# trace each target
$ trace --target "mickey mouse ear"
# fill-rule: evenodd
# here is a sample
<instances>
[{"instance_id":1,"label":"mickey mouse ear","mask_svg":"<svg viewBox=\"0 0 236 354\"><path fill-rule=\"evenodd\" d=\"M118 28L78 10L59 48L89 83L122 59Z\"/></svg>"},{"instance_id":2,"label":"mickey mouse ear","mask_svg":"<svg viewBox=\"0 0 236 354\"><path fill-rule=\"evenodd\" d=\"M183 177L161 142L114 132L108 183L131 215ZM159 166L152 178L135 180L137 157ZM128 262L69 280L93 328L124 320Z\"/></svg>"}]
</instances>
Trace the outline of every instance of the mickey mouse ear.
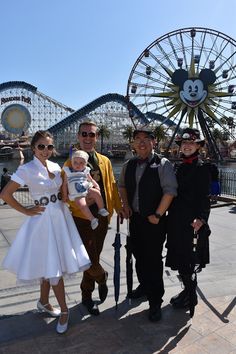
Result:
<instances>
[{"instance_id":1,"label":"mickey mouse ear","mask_svg":"<svg viewBox=\"0 0 236 354\"><path fill-rule=\"evenodd\" d=\"M199 77L203 82L205 84L210 85L208 84L213 84L216 80L216 76L214 72L215 71L213 71L209 69L202 69L200 73L199 72Z\"/></svg>"},{"instance_id":2,"label":"mickey mouse ear","mask_svg":"<svg viewBox=\"0 0 236 354\"><path fill-rule=\"evenodd\" d=\"M175 85L182 86L182 85L188 78L188 74L186 70L182 69L178 69L173 73L172 77L172 81Z\"/></svg>"}]
</instances>

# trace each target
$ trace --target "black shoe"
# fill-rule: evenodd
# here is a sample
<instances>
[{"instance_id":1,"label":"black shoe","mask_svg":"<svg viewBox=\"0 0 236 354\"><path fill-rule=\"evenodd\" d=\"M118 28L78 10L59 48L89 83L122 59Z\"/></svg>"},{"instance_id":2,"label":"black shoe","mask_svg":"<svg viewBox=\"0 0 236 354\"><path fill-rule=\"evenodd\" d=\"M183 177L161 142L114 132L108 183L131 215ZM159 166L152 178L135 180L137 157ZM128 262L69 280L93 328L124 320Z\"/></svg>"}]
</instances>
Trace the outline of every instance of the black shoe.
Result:
<instances>
[{"instance_id":1,"label":"black shoe","mask_svg":"<svg viewBox=\"0 0 236 354\"><path fill-rule=\"evenodd\" d=\"M107 282L108 274L109 273L105 272L105 282L98 285L98 289L99 297L101 301L102 304L105 300L106 300L108 292Z\"/></svg>"},{"instance_id":2,"label":"black shoe","mask_svg":"<svg viewBox=\"0 0 236 354\"><path fill-rule=\"evenodd\" d=\"M128 295L127 294L128 298L133 299L138 299L142 297L145 297L146 295L143 290L141 286L139 285L138 287L129 294Z\"/></svg>"},{"instance_id":3,"label":"black shoe","mask_svg":"<svg viewBox=\"0 0 236 354\"><path fill-rule=\"evenodd\" d=\"M171 299L171 301L170 301L173 307L177 309L185 308L189 308L190 304L190 298L189 293L185 290L184 289L181 293ZM197 296L196 292L193 296L193 305L196 306L198 302Z\"/></svg>"},{"instance_id":4,"label":"black shoe","mask_svg":"<svg viewBox=\"0 0 236 354\"><path fill-rule=\"evenodd\" d=\"M183 301L181 300L187 296L187 292L185 288L184 290L183 290L178 294L174 296L170 299L170 303L173 305L174 304Z\"/></svg>"},{"instance_id":5,"label":"black shoe","mask_svg":"<svg viewBox=\"0 0 236 354\"><path fill-rule=\"evenodd\" d=\"M86 307L89 313L93 315L98 316L100 313L99 309L96 303L91 299L85 299L87 300L82 300L82 304Z\"/></svg>"},{"instance_id":6,"label":"black shoe","mask_svg":"<svg viewBox=\"0 0 236 354\"><path fill-rule=\"evenodd\" d=\"M157 322L162 319L162 314L160 305L151 305L149 309L149 313L148 317L151 322Z\"/></svg>"}]
</instances>

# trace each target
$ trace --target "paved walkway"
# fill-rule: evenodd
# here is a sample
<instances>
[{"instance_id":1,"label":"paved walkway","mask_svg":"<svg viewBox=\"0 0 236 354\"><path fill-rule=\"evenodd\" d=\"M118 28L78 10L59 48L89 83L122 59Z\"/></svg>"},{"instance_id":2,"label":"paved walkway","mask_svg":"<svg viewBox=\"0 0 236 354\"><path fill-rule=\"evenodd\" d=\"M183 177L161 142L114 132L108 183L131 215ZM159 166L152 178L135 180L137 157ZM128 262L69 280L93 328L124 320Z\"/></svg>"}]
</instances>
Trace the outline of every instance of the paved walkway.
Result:
<instances>
[{"instance_id":1,"label":"paved walkway","mask_svg":"<svg viewBox=\"0 0 236 354\"><path fill-rule=\"evenodd\" d=\"M164 281L166 289L163 306L163 319L157 323L150 323L147 318L148 302L135 301L129 302L126 297L125 262L125 242L127 230L126 221L121 228L121 285L118 309L115 308L113 285L113 249L112 245L115 235L116 217L112 219L111 228L107 236L102 257L102 261L109 273L108 285L109 289L109 295L105 303L99 306L101 313L98 317L90 316L80 302L80 295L79 286L82 275L66 280L67 299L71 314L69 331L64 335L59 335L55 332L56 320L38 313L35 308L39 293L37 286L28 287L22 286L17 287L15 283L15 276L0 268L0 353L34 353L131 354L176 353L201 354L208 353L221 354L236 353L236 224L235 220L236 206L230 205L212 209L210 220L212 233L210 237L211 257L211 264L198 276L199 284L198 290L199 298L199 304L196 308L195 315L192 321L184 310L174 310L169 304L170 297L178 292L180 288L176 273L166 269ZM6 206L0 206L0 262L1 262L15 236L16 231L23 220L24 216ZM97 289L94 293L94 299L98 300ZM55 300L52 294L52 303L56 304ZM138 284L134 279L134 287Z\"/></svg>"}]
</instances>

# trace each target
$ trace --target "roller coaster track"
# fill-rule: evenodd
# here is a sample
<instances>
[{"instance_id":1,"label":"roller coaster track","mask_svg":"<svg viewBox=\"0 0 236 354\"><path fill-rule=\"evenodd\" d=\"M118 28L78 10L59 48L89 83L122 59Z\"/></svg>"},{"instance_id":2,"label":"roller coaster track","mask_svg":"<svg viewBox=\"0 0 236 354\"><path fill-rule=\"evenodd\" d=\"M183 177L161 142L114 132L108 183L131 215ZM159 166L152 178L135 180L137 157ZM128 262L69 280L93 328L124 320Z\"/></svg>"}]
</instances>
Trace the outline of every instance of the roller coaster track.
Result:
<instances>
[{"instance_id":1,"label":"roller coaster track","mask_svg":"<svg viewBox=\"0 0 236 354\"><path fill-rule=\"evenodd\" d=\"M110 94L103 95L76 111L71 114L70 115L48 129L51 133L54 133L74 123L83 118L91 112L93 111L100 106L106 103L110 102L114 102L114 101L119 103L127 108L128 101L127 100L125 96L115 93L108 93ZM133 111L134 115L138 116L142 124L148 124L149 122L147 118L145 116L133 103L129 103L130 107Z\"/></svg>"},{"instance_id":2,"label":"roller coaster track","mask_svg":"<svg viewBox=\"0 0 236 354\"><path fill-rule=\"evenodd\" d=\"M75 111L75 110L65 105L46 95L37 90L37 87L23 81L11 81L7 82L0 84L0 92L9 89L14 89L12 88L18 89L20 88L25 89L42 98L49 102L54 104L59 107L71 113Z\"/></svg>"}]
</instances>

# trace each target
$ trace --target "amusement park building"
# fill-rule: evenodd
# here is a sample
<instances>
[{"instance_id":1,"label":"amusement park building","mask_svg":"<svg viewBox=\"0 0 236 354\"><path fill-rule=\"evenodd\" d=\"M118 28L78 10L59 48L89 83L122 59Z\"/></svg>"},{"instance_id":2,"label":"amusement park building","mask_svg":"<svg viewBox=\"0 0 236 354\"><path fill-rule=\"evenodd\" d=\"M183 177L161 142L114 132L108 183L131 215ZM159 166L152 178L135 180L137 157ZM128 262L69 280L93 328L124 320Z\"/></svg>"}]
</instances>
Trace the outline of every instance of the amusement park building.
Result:
<instances>
[{"instance_id":1,"label":"amusement park building","mask_svg":"<svg viewBox=\"0 0 236 354\"><path fill-rule=\"evenodd\" d=\"M127 108L127 101L124 96L117 94L107 94L96 99L78 110L74 110L38 91L36 87L25 82L13 81L0 84L0 109L1 121L0 130L3 137L15 138L24 134L31 135L39 129L48 130L53 133L57 147L60 151L67 150L70 145L76 140L79 124L85 120L91 120L95 122L100 126L105 126L108 130L110 135L106 145L106 139L104 136L104 147L109 149L109 145L114 145L127 143L122 134L124 126L132 125L133 123L130 118L130 114ZM144 124L148 121L137 108L134 104L131 103L134 112L138 118L137 124L141 123Z\"/></svg>"}]
</instances>

